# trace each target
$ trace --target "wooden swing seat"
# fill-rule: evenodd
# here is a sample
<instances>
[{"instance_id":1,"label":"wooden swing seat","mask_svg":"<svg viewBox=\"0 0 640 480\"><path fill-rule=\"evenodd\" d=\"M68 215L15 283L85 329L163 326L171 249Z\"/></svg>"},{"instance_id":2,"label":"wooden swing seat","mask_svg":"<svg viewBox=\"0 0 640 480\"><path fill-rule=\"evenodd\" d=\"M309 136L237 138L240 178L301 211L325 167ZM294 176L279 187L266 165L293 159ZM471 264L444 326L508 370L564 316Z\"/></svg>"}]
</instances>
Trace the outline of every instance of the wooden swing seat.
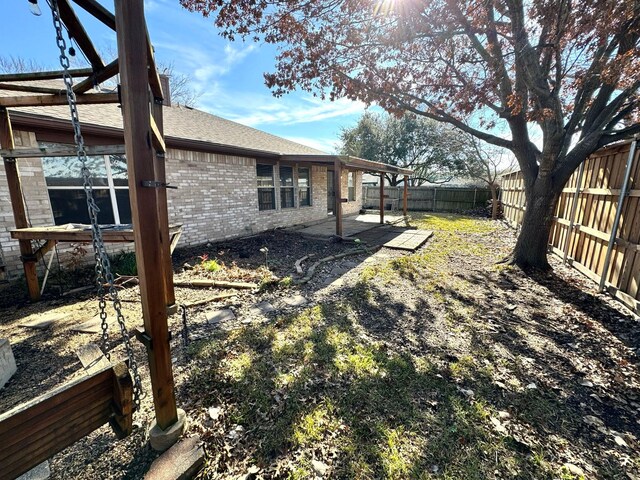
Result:
<instances>
[{"instance_id":1,"label":"wooden swing seat","mask_svg":"<svg viewBox=\"0 0 640 480\"><path fill-rule=\"evenodd\" d=\"M118 437L123 438L132 432L132 380L126 364L122 362L112 366L102 355L93 357L93 361L88 361L79 354L85 369L84 376L16 407L0 416L0 480L14 479L66 448L108 422ZM99 351L96 346L91 346L91 352Z\"/></svg>"}]
</instances>

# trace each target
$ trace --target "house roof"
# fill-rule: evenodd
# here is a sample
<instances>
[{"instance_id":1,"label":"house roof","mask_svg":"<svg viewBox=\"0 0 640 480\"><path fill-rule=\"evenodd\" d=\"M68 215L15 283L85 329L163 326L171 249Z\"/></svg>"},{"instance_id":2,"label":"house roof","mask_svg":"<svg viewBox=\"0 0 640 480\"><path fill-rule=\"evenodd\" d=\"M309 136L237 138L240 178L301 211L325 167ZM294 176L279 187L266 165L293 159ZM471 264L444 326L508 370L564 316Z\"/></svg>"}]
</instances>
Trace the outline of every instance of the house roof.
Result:
<instances>
[{"instance_id":1,"label":"house roof","mask_svg":"<svg viewBox=\"0 0 640 480\"><path fill-rule=\"evenodd\" d=\"M332 164L337 157L345 167L356 169L405 174L411 175L412 171L377 162L352 157L329 155L324 152L194 108L176 105L164 107L163 112L165 143L170 147L199 151L213 151L223 153L254 156L260 158L282 159L319 164ZM18 127L30 127L37 126L42 129L65 131L71 131L69 110L67 105L59 106L18 107L10 109L13 123ZM116 104L86 104L78 106L79 117L82 123L84 132L121 138L123 126L121 108ZM62 82L55 80L32 82L11 82L17 84L42 86L59 88ZM34 95L31 93L0 90L0 97Z\"/></svg>"},{"instance_id":2,"label":"house roof","mask_svg":"<svg viewBox=\"0 0 640 480\"><path fill-rule=\"evenodd\" d=\"M216 145L233 147L272 154L324 154L325 152L240 124L200 110L178 105L163 108L165 138L181 140L190 140ZM121 108L116 104L78 105L79 116L83 124L110 130L122 131L123 125ZM47 106L11 108L12 116L51 119L69 122L69 107L64 106ZM57 88L61 86L61 82L54 80L31 82L12 82L18 84L43 86ZM17 96L34 95L30 93L0 90L0 96Z\"/></svg>"}]
</instances>

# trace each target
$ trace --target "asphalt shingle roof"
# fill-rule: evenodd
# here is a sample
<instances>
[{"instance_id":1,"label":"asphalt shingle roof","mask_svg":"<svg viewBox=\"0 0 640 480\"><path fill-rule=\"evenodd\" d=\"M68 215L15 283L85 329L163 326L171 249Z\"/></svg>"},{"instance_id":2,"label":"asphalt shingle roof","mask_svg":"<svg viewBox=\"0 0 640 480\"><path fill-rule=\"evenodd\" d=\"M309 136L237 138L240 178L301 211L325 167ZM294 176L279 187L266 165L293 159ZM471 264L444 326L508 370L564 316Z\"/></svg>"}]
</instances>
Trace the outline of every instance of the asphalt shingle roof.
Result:
<instances>
[{"instance_id":1,"label":"asphalt shingle roof","mask_svg":"<svg viewBox=\"0 0 640 480\"><path fill-rule=\"evenodd\" d=\"M177 105L164 108L164 132L167 137L201 141L209 143L279 154L294 155L325 154L325 152L222 118L197 109ZM80 105L78 109L81 122L97 126L122 129L122 118L121 109L115 104L99 104L97 105ZM68 106L47 106L45 107L23 107L10 109L13 111L64 120L70 119ZM33 95L28 93L0 90L0 96ZM59 87L59 81L49 82L39 82L33 84Z\"/></svg>"}]
</instances>

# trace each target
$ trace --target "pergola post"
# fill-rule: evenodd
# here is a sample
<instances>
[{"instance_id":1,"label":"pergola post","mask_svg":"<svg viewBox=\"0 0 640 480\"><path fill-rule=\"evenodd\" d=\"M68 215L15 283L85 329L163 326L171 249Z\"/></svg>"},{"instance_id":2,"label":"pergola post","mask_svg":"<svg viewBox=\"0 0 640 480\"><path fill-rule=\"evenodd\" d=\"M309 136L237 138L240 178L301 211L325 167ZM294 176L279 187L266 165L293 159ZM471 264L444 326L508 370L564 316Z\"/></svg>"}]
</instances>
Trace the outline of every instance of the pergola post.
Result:
<instances>
[{"instance_id":1,"label":"pergola post","mask_svg":"<svg viewBox=\"0 0 640 480\"><path fill-rule=\"evenodd\" d=\"M406 217L408 213L408 175L405 175L404 178L403 199L403 215Z\"/></svg>"},{"instance_id":2,"label":"pergola post","mask_svg":"<svg viewBox=\"0 0 640 480\"><path fill-rule=\"evenodd\" d=\"M176 313L177 309L175 301L175 292L173 282L173 267L171 255L171 251L169 226L167 192L166 188L157 188L158 215L158 220L163 251L162 250L166 295L166 301L168 314ZM156 150L154 160L155 179L160 183L166 183L166 152L162 151ZM163 137L163 102L161 98L153 98L152 103L152 115L159 133Z\"/></svg>"},{"instance_id":3,"label":"pergola post","mask_svg":"<svg viewBox=\"0 0 640 480\"><path fill-rule=\"evenodd\" d=\"M336 230L336 235L341 237L343 234L342 193L342 166L341 161L337 156L334 161L334 181L335 203L334 212L335 210Z\"/></svg>"},{"instance_id":4,"label":"pergola post","mask_svg":"<svg viewBox=\"0 0 640 480\"><path fill-rule=\"evenodd\" d=\"M184 413L177 414L167 320L166 293L163 259L165 248L160 232L159 210L157 190L159 186L155 184L154 153L151 140L153 136L149 103L149 83L147 50L145 46L147 42L143 0L115 0L117 41L121 81L122 108L133 227L145 332L142 336L147 349L157 427L162 431L178 432L173 441L177 440L184 426Z\"/></svg>"},{"instance_id":5,"label":"pergola post","mask_svg":"<svg viewBox=\"0 0 640 480\"><path fill-rule=\"evenodd\" d=\"M384 186L385 176L384 172L380 172L380 197L379 201L380 217L380 224L384 224Z\"/></svg>"},{"instance_id":6,"label":"pergola post","mask_svg":"<svg viewBox=\"0 0 640 480\"><path fill-rule=\"evenodd\" d=\"M21 183L17 164L14 158L3 158L11 204L16 228L28 228L29 226ZM38 283L37 270L37 260L32 247L30 240L19 240L19 245L29 296L32 301L38 301L40 298L40 291ZM14 149L15 147L9 112L5 107L0 107L0 146L4 149Z\"/></svg>"}]
</instances>

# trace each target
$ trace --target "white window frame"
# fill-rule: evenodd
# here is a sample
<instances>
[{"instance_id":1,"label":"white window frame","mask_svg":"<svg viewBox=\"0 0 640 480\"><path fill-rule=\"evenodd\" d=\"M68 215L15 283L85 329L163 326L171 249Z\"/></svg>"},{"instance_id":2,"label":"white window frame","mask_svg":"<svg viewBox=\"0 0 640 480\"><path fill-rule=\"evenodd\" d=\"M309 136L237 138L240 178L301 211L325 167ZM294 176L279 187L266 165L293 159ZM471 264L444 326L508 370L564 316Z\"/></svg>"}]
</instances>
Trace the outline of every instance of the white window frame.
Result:
<instances>
[{"instance_id":1,"label":"white window frame","mask_svg":"<svg viewBox=\"0 0 640 480\"><path fill-rule=\"evenodd\" d=\"M258 212L271 212L279 210L279 187L276 183L276 171L279 170L278 164L274 164L261 162L256 162L256 178L257 194L262 189L269 189L273 191L273 208L267 209L260 209L260 198L259 193L258 196ZM272 182L271 186L264 186L258 185L258 178L257 169L259 165L270 166L272 169L272 174L271 176Z\"/></svg>"},{"instance_id":2,"label":"white window frame","mask_svg":"<svg viewBox=\"0 0 640 480\"><path fill-rule=\"evenodd\" d=\"M348 202L354 202L357 200L356 187L357 182L356 171L348 171L347 180L347 184ZM353 183L350 187L349 183ZM353 191L353 196L352 194Z\"/></svg>"},{"instance_id":3,"label":"white window frame","mask_svg":"<svg viewBox=\"0 0 640 480\"><path fill-rule=\"evenodd\" d=\"M102 157L105 165L107 180L107 185L105 186L101 185L93 186L93 190L108 190L112 208L115 225L122 225L117 201L116 190L129 190L129 186L116 186L113 179L110 161L110 155L94 155L93 157L97 158ZM83 185L73 186L55 185L51 186L47 184L47 191L52 190L78 190L83 191L84 189ZM43 166L43 174L46 182L46 174ZM43 157L52 159L58 157L51 156L53 157Z\"/></svg>"},{"instance_id":4,"label":"white window frame","mask_svg":"<svg viewBox=\"0 0 640 480\"><path fill-rule=\"evenodd\" d=\"M307 208L313 206L312 187L313 184L312 179L312 166L303 166L305 167L296 166L296 200L298 208ZM307 187L299 187L299 173L300 169L305 169L309 172L308 181L309 183ZM309 204L307 205L300 205L300 190L307 190L308 194Z\"/></svg>"},{"instance_id":5,"label":"white window frame","mask_svg":"<svg viewBox=\"0 0 640 480\"><path fill-rule=\"evenodd\" d=\"M283 164L278 164L278 193L280 200L280 209L285 210L299 208L298 203L296 200L297 188L297 171L296 173L297 167L295 166ZM292 186L283 186L282 181L281 170L283 167L291 169ZM286 189L291 190L292 194L293 205L286 207L282 205L282 191Z\"/></svg>"}]
</instances>

